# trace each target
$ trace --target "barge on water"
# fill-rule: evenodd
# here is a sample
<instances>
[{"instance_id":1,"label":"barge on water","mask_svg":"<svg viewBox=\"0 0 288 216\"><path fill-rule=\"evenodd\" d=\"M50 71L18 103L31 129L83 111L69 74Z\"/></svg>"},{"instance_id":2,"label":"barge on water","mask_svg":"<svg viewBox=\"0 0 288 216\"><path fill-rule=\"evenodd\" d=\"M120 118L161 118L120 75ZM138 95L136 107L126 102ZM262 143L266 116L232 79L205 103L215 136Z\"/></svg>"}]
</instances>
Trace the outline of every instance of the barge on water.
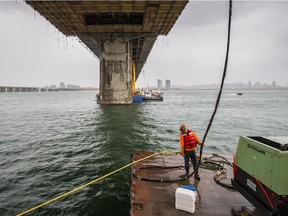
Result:
<instances>
[{"instance_id":1,"label":"barge on water","mask_svg":"<svg viewBox=\"0 0 288 216\"><path fill-rule=\"evenodd\" d=\"M216 170L207 169L202 167L198 169L201 178L200 182L192 177L188 179L179 179L179 176L185 172L183 165L183 156L179 155L158 155L137 163L132 166L131 188L131 205L130 216L150 216L154 215L161 216L179 216L192 215L189 212L177 209L175 207L176 195L176 189L183 185L194 185L197 189L196 203L194 216L224 215L249 215L262 216L263 212L257 209L238 192L219 185L213 180L216 174ZM138 160L154 153L153 152L143 151L132 154L132 161ZM225 163L225 169L227 169L227 180L221 181L224 185L229 184L232 177L233 168ZM205 154L203 158L218 158L221 162L223 158L216 155L209 154ZM229 162L232 162L232 155L225 155Z\"/></svg>"},{"instance_id":2,"label":"barge on water","mask_svg":"<svg viewBox=\"0 0 288 216\"><path fill-rule=\"evenodd\" d=\"M267 215L274 216L288 216L288 172L287 168L288 162L288 137L248 137L242 136L239 140L237 150L232 162L232 155L203 154L199 170L201 181L194 180L194 178L182 179L178 178L184 173L183 158L181 155L166 154L159 154L132 165L131 190L131 208L130 215L135 216L158 215L182 216L192 213L196 216L222 215L261 216ZM132 154L132 162L153 154L152 152L143 151ZM193 187L193 191L188 190Z\"/></svg>"}]
</instances>

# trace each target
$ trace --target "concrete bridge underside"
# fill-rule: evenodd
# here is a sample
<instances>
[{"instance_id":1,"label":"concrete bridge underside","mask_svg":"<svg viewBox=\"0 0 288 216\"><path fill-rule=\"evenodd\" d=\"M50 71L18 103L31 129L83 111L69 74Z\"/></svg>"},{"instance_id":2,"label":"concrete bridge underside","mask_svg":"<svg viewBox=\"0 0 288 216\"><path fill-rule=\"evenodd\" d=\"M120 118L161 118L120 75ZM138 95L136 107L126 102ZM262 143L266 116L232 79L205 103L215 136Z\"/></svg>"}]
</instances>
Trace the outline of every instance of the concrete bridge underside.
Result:
<instances>
[{"instance_id":1,"label":"concrete bridge underside","mask_svg":"<svg viewBox=\"0 0 288 216\"><path fill-rule=\"evenodd\" d=\"M148 0L144 1L138 0L117 0L77 1L73 0L69 1L43 1L28 0L25 2L37 11L66 36L76 36L100 59L100 95L102 104L131 104L133 94L132 90L133 82L139 75L157 38L158 35L167 35L173 26L189 0L165 1ZM133 79L132 64L135 64L135 79Z\"/></svg>"}]
</instances>

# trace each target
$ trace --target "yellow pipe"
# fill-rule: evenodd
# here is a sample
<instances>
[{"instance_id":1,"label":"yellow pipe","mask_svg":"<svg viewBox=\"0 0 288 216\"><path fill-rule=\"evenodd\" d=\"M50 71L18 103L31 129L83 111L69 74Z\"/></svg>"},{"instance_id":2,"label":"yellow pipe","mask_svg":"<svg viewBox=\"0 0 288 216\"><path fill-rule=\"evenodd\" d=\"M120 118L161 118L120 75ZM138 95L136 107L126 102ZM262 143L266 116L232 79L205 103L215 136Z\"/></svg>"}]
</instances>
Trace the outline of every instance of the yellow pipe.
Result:
<instances>
[{"instance_id":1,"label":"yellow pipe","mask_svg":"<svg viewBox=\"0 0 288 216\"><path fill-rule=\"evenodd\" d=\"M135 61L133 58L132 63L132 91L134 95L136 92L136 70Z\"/></svg>"}]
</instances>

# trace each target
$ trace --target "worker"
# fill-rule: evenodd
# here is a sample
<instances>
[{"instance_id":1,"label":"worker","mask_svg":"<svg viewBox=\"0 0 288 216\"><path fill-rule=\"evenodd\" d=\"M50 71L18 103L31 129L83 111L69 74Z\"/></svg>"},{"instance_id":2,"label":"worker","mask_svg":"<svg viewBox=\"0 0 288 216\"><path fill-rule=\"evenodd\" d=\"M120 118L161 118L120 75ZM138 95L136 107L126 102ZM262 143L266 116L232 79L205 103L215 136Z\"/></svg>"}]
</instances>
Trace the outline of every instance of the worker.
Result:
<instances>
[{"instance_id":1,"label":"worker","mask_svg":"<svg viewBox=\"0 0 288 216\"><path fill-rule=\"evenodd\" d=\"M196 154L196 150L197 144L200 145L202 145L202 143L199 139L197 135L191 130L187 130L185 125L181 123L180 128L180 153L184 158L185 167L186 173L182 175L179 176L182 178L188 178L189 176L189 159L191 158L195 174L194 177L196 180L200 180L199 173L198 175L198 170L195 172L197 165Z\"/></svg>"}]
</instances>

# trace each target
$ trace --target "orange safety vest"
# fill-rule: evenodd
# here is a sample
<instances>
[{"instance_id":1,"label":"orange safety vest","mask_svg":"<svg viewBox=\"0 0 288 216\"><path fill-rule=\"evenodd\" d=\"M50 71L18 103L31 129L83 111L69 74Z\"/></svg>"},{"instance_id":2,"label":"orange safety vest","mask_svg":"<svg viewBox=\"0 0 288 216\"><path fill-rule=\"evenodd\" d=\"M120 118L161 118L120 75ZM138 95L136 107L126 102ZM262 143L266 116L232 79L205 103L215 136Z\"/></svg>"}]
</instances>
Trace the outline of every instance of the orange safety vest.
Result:
<instances>
[{"instance_id":1,"label":"orange safety vest","mask_svg":"<svg viewBox=\"0 0 288 216\"><path fill-rule=\"evenodd\" d=\"M183 136L184 140L184 150L193 150L197 145L196 139L195 138L192 132L192 130L187 130L187 133L181 132L181 136Z\"/></svg>"}]
</instances>

